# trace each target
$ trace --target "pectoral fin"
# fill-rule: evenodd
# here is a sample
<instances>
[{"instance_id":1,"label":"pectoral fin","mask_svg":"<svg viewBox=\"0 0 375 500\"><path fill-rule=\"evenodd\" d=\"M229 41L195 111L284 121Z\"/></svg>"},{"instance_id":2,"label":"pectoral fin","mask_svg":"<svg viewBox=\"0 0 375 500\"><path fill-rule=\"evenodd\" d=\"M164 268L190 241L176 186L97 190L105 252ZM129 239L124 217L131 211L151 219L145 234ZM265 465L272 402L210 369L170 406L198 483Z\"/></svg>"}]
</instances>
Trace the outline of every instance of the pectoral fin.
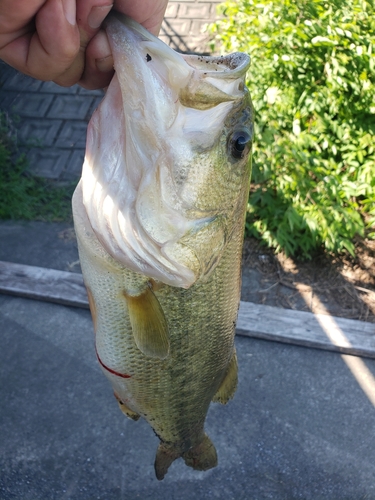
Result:
<instances>
[{"instance_id":1,"label":"pectoral fin","mask_svg":"<svg viewBox=\"0 0 375 500\"><path fill-rule=\"evenodd\" d=\"M164 313L158 300L150 288L148 287L139 295L133 296L123 292L127 302L129 315L135 342L140 351L147 356L154 358L165 359L169 353L169 348L168 327Z\"/></svg>"},{"instance_id":2,"label":"pectoral fin","mask_svg":"<svg viewBox=\"0 0 375 500\"><path fill-rule=\"evenodd\" d=\"M218 390L211 401L215 402L219 402L223 404L227 404L229 400L233 398L237 387L238 377L238 367L237 360L236 351L234 350L232 357L230 361L224 378Z\"/></svg>"}]
</instances>

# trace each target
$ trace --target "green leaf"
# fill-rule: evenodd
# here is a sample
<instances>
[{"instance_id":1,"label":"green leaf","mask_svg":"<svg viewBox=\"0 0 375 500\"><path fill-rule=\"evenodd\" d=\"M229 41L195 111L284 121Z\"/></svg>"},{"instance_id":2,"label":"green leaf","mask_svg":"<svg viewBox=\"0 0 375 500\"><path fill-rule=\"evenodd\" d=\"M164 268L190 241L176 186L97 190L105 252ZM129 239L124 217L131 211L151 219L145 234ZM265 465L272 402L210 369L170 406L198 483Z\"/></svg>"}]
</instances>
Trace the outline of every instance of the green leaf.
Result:
<instances>
[{"instance_id":1,"label":"green leaf","mask_svg":"<svg viewBox=\"0 0 375 500\"><path fill-rule=\"evenodd\" d=\"M300 2L239 0L226 2L220 9L225 16L209 28L223 52L240 50L251 54L252 62L247 82L254 104L256 121L253 166L253 188L250 196L246 231L277 249L283 249L289 254L310 258L316 250L322 247L331 252L353 252L353 239L356 234L364 235L365 225L364 218L375 209L375 57L375 27L373 19L373 2L369 0L339 0Z\"/></svg>"}]
</instances>

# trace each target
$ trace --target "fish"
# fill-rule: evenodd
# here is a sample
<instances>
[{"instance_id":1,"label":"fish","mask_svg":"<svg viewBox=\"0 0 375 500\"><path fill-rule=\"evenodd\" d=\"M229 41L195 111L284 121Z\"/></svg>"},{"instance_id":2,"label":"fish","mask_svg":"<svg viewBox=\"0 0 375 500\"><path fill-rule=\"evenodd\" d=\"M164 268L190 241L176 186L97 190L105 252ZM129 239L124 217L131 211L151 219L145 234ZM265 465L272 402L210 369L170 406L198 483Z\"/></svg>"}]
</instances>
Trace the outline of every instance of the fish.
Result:
<instances>
[{"instance_id":1,"label":"fish","mask_svg":"<svg viewBox=\"0 0 375 500\"><path fill-rule=\"evenodd\" d=\"M82 270L94 326L96 356L104 375L109 379L121 411L134 421L144 417L160 440L154 464L157 479L162 480L173 461L181 457L194 470L207 470L217 465L217 451L203 428L210 402L228 403L236 391L238 368L234 340L241 285L241 257L250 179L253 132L253 106L244 80L251 61L247 54L237 53L224 56L183 55L175 51L133 20L113 11L104 23L113 55L115 73L102 101L89 122L85 157L81 177L72 199L74 222Z\"/></svg>"}]
</instances>

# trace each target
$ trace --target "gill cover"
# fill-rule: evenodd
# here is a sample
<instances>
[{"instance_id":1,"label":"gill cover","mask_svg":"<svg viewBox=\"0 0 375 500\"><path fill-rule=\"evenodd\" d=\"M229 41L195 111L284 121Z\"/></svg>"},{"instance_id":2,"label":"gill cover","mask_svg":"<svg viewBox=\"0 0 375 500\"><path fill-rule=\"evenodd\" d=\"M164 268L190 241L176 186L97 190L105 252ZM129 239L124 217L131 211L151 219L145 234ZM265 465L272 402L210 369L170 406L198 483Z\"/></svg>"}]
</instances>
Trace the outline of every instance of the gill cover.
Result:
<instances>
[{"instance_id":1,"label":"gill cover","mask_svg":"<svg viewBox=\"0 0 375 500\"><path fill-rule=\"evenodd\" d=\"M106 22L106 29L114 57L115 75L102 102L89 123L86 152L82 176L83 203L92 228L104 248L113 258L132 270L170 285L188 288L208 269L196 250L180 240L188 234L213 233L207 228L218 219L208 211L198 209L200 190L182 189L191 165L199 162L200 154L216 147L226 118L235 104L243 98L244 77L250 61L247 55L239 53L224 57L183 56L177 53L134 21L120 14L111 13ZM222 252L224 236L222 235L214 253Z\"/></svg>"}]
</instances>

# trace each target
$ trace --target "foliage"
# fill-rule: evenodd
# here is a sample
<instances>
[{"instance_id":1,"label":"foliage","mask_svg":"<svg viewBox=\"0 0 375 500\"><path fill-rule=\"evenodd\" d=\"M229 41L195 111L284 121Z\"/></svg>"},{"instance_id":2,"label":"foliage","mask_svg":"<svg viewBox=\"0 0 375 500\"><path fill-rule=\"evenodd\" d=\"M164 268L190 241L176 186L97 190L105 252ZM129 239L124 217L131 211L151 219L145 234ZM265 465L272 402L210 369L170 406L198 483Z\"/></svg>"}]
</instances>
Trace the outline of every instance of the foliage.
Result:
<instances>
[{"instance_id":1,"label":"foliage","mask_svg":"<svg viewBox=\"0 0 375 500\"><path fill-rule=\"evenodd\" d=\"M70 201L74 186L58 187L44 179L32 176L27 170L27 163L25 155L18 152L11 130L10 124L5 115L0 113L0 219L19 219L32 220L38 219L59 221L71 219Z\"/></svg>"},{"instance_id":2,"label":"foliage","mask_svg":"<svg viewBox=\"0 0 375 500\"><path fill-rule=\"evenodd\" d=\"M247 231L279 250L284 249L288 254L311 258L315 250L322 247L328 251L336 252L344 250L354 253L353 237L357 234L375 239L375 19L372 0L264 0L259 3L253 0L240 0L219 6L224 17L208 28L224 52L240 50L251 54L252 63L248 76L248 84L255 108L256 131L253 160L253 185L249 200Z\"/></svg>"}]
</instances>

